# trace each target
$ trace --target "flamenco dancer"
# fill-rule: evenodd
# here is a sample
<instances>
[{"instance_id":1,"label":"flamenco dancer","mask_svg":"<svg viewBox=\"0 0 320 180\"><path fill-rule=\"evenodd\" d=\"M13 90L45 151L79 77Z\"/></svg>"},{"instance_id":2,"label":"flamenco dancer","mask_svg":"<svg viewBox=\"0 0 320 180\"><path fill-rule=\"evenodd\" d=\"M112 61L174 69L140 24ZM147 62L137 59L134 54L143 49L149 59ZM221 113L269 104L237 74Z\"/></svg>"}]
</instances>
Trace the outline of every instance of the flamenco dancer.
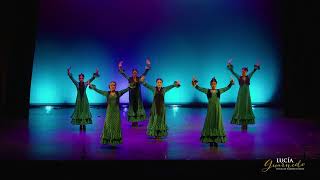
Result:
<instances>
[{"instance_id":1,"label":"flamenco dancer","mask_svg":"<svg viewBox=\"0 0 320 180\"><path fill-rule=\"evenodd\" d=\"M192 80L192 86L194 87L201 92L207 95L208 100L208 104L206 117L204 125L202 131L200 139L202 143L209 143L211 148L212 147L218 147L218 143L225 143L227 138L225 132L222 119L222 110L220 102L220 98L221 94L227 91L231 88L234 83L233 79L231 79L229 85L226 87L219 89L216 88L217 84L217 81L215 77L213 77L210 82L211 87L212 88L208 89L198 86L198 82L194 77Z\"/></svg>"},{"instance_id":2,"label":"flamenco dancer","mask_svg":"<svg viewBox=\"0 0 320 180\"><path fill-rule=\"evenodd\" d=\"M106 116L104 124L103 132L101 136L101 144L110 144L113 148L117 145L122 143L122 138L120 112L120 107L119 100L122 95L126 93L129 89L129 87L125 89L118 91L116 91L116 82L112 81L109 84L109 91L105 91L97 89L95 85L91 84L89 84L89 88L106 97L107 101L107 107Z\"/></svg>"},{"instance_id":3,"label":"flamenco dancer","mask_svg":"<svg viewBox=\"0 0 320 180\"><path fill-rule=\"evenodd\" d=\"M133 68L132 72L132 76L130 77L125 73L122 67L122 65L123 61L120 61L118 65L118 69L120 73L121 74L125 77L134 88L130 89L129 90L129 109L127 114L128 118L128 121L131 122L133 127L137 127L138 126L138 122L142 121L146 119L146 115L143 104L141 93L140 78L138 75L138 70ZM145 70L142 76L146 76L151 67L151 63L149 58L147 58L146 61L146 65Z\"/></svg>"},{"instance_id":4,"label":"flamenco dancer","mask_svg":"<svg viewBox=\"0 0 320 180\"><path fill-rule=\"evenodd\" d=\"M242 130L246 131L247 129L248 124L255 124L255 117L252 108L250 92L249 85L250 87L250 80L252 76L256 71L260 69L260 65L255 63L253 71L251 72L247 75L248 69L247 67L243 67L241 76L234 71L233 66L231 63L231 60L229 60L227 66L227 67L231 72L238 80L240 87L238 93L237 99L234 112L232 117L231 124L242 125L241 128Z\"/></svg>"},{"instance_id":5,"label":"flamenco dancer","mask_svg":"<svg viewBox=\"0 0 320 180\"><path fill-rule=\"evenodd\" d=\"M175 87L180 87L180 82L178 81L173 81L175 82L171 85L164 87L162 87L163 83L163 80L159 77L156 81L156 85L155 87L150 85L144 81L146 77L142 76L140 80L144 86L148 89L153 92L154 96L149 120L147 128L147 133L148 135L156 138L156 139L160 139L162 137L167 136L168 132L168 127L166 121L166 111L164 97L165 99L165 94L170 90Z\"/></svg>"},{"instance_id":6,"label":"flamenco dancer","mask_svg":"<svg viewBox=\"0 0 320 180\"><path fill-rule=\"evenodd\" d=\"M96 71L93 75L93 77L86 82L84 82L84 74L79 74L79 82L76 81L73 77L71 71L70 73L71 68L70 66L67 70L69 78L70 78L76 87L77 89L77 94L74 112L73 113L71 117L72 119L71 123L74 125L80 125L80 130L85 130L87 124L92 124L92 116L90 110L89 104L86 92L86 89L89 83L90 83L97 77L99 77L99 72L97 68Z\"/></svg>"}]
</instances>

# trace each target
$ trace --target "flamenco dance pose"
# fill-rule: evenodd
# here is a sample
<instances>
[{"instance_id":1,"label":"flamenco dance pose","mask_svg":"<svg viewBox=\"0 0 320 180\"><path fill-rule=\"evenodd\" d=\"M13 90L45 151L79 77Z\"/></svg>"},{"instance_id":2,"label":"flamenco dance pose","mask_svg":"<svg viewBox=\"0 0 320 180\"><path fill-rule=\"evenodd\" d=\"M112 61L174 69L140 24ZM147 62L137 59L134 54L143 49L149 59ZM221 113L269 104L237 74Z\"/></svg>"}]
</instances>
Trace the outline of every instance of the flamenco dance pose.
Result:
<instances>
[{"instance_id":1,"label":"flamenco dance pose","mask_svg":"<svg viewBox=\"0 0 320 180\"><path fill-rule=\"evenodd\" d=\"M136 127L137 125L138 127L138 122L142 121L146 119L146 115L143 104L141 93L140 78L138 75L138 70L133 68L132 73L132 77L128 77L127 73L126 75L122 67L122 65L123 61L120 61L118 65L119 71L129 82L135 88L129 89L129 109L127 114L129 123L130 122L132 122L132 126ZM144 72L141 76L146 76L151 67L151 63L149 59L147 57L146 63L146 67Z\"/></svg>"},{"instance_id":2,"label":"flamenco dance pose","mask_svg":"<svg viewBox=\"0 0 320 180\"><path fill-rule=\"evenodd\" d=\"M104 144L109 144L112 146L114 146L122 143L121 123L120 122L120 109L119 100L121 96L129 90L129 87L125 89L118 91L116 91L116 82L113 81L109 83L109 87L110 91L105 91L97 89L95 85L91 84L89 84L89 88L106 97L107 101L107 106L106 117L105 119L103 132L101 136L101 143Z\"/></svg>"},{"instance_id":3,"label":"flamenco dance pose","mask_svg":"<svg viewBox=\"0 0 320 180\"><path fill-rule=\"evenodd\" d=\"M233 65L231 64L231 60L228 61L227 67L231 72L238 80L240 87L238 93L237 100L232 118L231 123L232 124L242 125L242 130L247 130L247 125L250 124L255 124L255 117L252 108L250 93L249 84L250 86L250 80L252 76L256 71L256 70L260 69L260 65L259 64L255 64L254 66L254 70L247 75L248 69L247 67L243 67L241 77L239 74L235 73L233 69Z\"/></svg>"},{"instance_id":4,"label":"flamenco dance pose","mask_svg":"<svg viewBox=\"0 0 320 180\"><path fill-rule=\"evenodd\" d=\"M79 82L76 81L73 77L71 72L70 71L71 67L66 71L68 71L68 75L76 87L77 89L77 95L74 112L73 113L71 117L72 117L72 119L71 123L74 125L80 125L80 130L85 130L86 128L86 124L92 124L92 117L87 96L86 91L87 86L97 77L99 77L99 72L97 68L96 72L92 75L94 76L86 82L84 82L84 74L79 74Z\"/></svg>"},{"instance_id":5,"label":"flamenco dance pose","mask_svg":"<svg viewBox=\"0 0 320 180\"><path fill-rule=\"evenodd\" d=\"M233 79L232 79L227 87L219 89L216 88L217 84L217 81L214 76L210 81L211 89L208 89L198 86L198 82L194 77L192 80L192 86L193 86L198 90L206 94L208 99L208 104L207 113L204 125L202 130L201 137L200 139L202 143L209 143L211 148L213 145L218 148L218 143L225 143L227 138L225 132L222 119L222 111L220 102L220 98L221 94L229 90L234 83Z\"/></svg>"},{"instance_id":6,"label":"flamenco dance pose","mask_svg":"<svg viewBox=\"0 0 320 180\"><path fill-rule=\"evenodd\" d=\"M154 137L158 139L162 137L167 136L167 131L168 129L166 121L166 111L164 98L166 93L171 89L174 87L180 87L180 83L179 81L175 81L173 85L165 86L167 87L162 87L163 81L162 79L158 78L156 81L156 87L150 85L144 81L146 77L142 76L140 80L146 88L153 92L154 96L149 120L147 128L147 134Z\"/></svg>"}]
</instances>

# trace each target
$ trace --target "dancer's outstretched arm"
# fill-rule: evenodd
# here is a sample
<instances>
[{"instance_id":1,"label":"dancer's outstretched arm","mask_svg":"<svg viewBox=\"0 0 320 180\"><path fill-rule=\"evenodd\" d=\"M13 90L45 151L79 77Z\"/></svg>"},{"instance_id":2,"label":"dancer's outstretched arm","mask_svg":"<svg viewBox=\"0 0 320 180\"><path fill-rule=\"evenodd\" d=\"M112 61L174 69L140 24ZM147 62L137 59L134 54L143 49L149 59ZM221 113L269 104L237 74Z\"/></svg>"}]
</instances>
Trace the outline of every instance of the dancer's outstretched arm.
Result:
<instances>
[{"instance_id":1,"label":"dancer's outstretched arm","mask_svg":"<svg viewBox=\"0 0 320 180\"><path fill-rule=\"evenodd\" d=\"M259 64L255 64L254 67L253 71L248 74L248 77L251 78L252 76L256 71L256 70L260 70L260 65Z\"/></svg>"},{"instance_id":2,"label":"dancer's outstretched arm","mask_svg":"<svg viewBox=\"0 0 320 180\"><path fill-rule=\"evenodd\" d=\"M125 73L122 67L122 65L123 61L120 61L118 65L118 72L122 75L128 80L129 80L129 76Z\"/></svg>"},{"instance_id":3,"label":"dancer's outstretched arm","mask_svg":"<svg viewBox=\"0 0 320 180\"><path fill-rule=\"evenodd\" d=\"M67 70L69 78L70 78L76 87L78 87L78 83L73 77L71 71L70 73L71 68L70 66Z\"/></svg>"},{"instance_id":4,"label":"dancer's outstretched arm","mask_svg":"<svg viewBox=\"0 0 320 180\"><path fill-rule=\"evenodd\" d=\"M129 87L126 88L119 91L119 95L120 97L124 94L129 91Z\"/></svg>"},{"instance_id":5,"label":"dancer's outstretched arm","mask_svg":"<svg viewBox=\"0 0 320 180\"><path fill-rule=\"evenodd\" d=\"M142 76L140 79L140 81L142 84L144 86L148 89L153 92L155 91L155 87L150 85L151 84L146 83L145 80L145 76Z\"/></svg>"},{"instance_id":6,"label":"dancer's outstretched arm","mask_svg":"<svg viewBox=\"0 0 320 180\"><path fill-rule=\"evenodd\" d=\"M173 81L175 82L171 85L164 87L164 92L168 92L170 90L175 87L180 87L180 81Z\"/></svg>"},{"instance_id":7,"label":"dancer's outstretched arm","mask_svg":"<svg viewBox=\"0 0 320 180\"><path fill-rule=\"evenodd\" d=\"M99 73L99 71L97 67L95 74L94 72L93 76L87 81L87 83L91 83L94 79L100 76Z\"/></svg>"},{"instance_id":8,"label":"dancer's outstretched arm","mask_svg":"<svg viewBox=\"0 0 320 180\"><path fill-rule=\"evenodd\" d=\"M208 91L208 89L198 86L200 85L195 85L195 88L201 92L205 93L206 95Z\"/></svg>"},{"instance_id":9,"label":"dancer's outstretched arm","mask_svg":"<svg viewBox=\"0 0 320 180\"><path fill-rule=\"evenodd\" d=\"M90 84L89 82L89 88L92 89L98 93L102 95L107 97L108 96L108 92L106 91L101 90L97 89L95 85L94 84Z\"/></svg>"},{"instance_id":10,"label":"dancer's outstretched arm","mask_svg":"<svg viewBox=\"0 0 320 180\"><path fill-rule=\"evenodd\" d=\"M141 76L146 76L148 72L151 68L151 62L149 58L147 58L146 63L146 65L145 70Z\"/></svg>"},{"instance_id":11,"label":"dancer's outstretched arm","mask_svg":"<svg viewBox=\"0 0 320 180\"><path fill-rule=\"evenodd\" d=\"M226 87L219 89L219 90L221 94L229 90L232 86L234 84L234 80L232 79L231 78L229 85Z\"/></svg>"},{"instance_id":12,"label":"dancer's outstretched arm","mask_svg":"<svg viewBox=\"0 0 320 180\"><path fill-rule=\"evenodd\" d=\"M230 62L229 64L228 62L227 67L236 78L239 79L240 77L240 75L235 72L233 68L233 66Z\"/></svg>"},{"instance_id":13,"label":"dancer's outstretched arm","mask_svg":"<svg viewBox=\"0 0 320 180\"><path fill-rule=\"evenodd\" d=\"M194 87L201 92L205 93L206 95L208 91L208 89L201 87L198 85L198 80L196 80L193 76L192 83L193 88Z\"/></svg>"}]
</instances>

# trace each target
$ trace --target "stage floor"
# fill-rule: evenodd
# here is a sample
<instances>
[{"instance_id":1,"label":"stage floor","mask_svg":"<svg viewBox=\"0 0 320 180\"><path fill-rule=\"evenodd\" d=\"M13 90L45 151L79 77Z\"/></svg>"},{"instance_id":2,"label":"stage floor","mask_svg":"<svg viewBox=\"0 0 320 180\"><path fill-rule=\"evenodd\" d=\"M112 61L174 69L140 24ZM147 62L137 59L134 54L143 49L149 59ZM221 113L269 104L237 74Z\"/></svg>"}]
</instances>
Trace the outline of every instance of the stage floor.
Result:
<instances>
[{"instance_id":1,"label":"stage floor","mask_svg":"<svg viewBox=\"0 0 320 180\"><path fill-rule=\"evenodd\" d=\"M70 120L70 116L73 112L73 108L48 107L30 108L29 123L13 127L1 132L0 141L2 145L0 159L20 159L43 160L156 160L246 160L265 159L281 157L288 157L302 159L320 159L320 127L314 121L303 119L295 119L285 118L278 109L257 107L253 109L256 117L256 124L249 126L247 132L242 132L239 126L229 124L234 108L223 108L223 117L224 125L227 135L227 142L224 144L219 144L219 148L210 148L208 144L202 144L200 141L200 136L206 113L206 108L190 108L173 106L167 107L167 121L169 129L169 133L166 139L157 140L150 138L146 135L147 121L141 122L139 127L131 127L131 124L127 121L126 114L127 107L121 109L123 143L114 149L107 145L100 145L100 136L102 132L106 109L92 106L91 111L93 118L93 125L87 125L86 132L80 132L79 127L71 125ZM149 108L146 113L149 114Z\"/></svg>"}]
</instances>

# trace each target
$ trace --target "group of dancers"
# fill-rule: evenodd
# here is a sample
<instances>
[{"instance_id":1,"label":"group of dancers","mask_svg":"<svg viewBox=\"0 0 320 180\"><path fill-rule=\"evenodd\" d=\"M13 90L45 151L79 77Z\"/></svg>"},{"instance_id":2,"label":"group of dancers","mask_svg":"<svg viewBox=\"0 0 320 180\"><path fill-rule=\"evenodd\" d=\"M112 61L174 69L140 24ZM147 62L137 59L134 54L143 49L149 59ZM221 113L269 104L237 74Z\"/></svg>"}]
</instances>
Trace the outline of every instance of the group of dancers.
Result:
<instances>
[{"instance_id":1,"label":"group of dancers","mask_svg":"<svg viewBox=\"0 0 320 180\"><path fill-rule=\"evenodd\" d=\"M119 100L122 95L129 91L129 109L127 113L128 121L131 122L133 127L138 126L138 122L144 121L147 117L144 109L141 92L141 84L153 93L153 100L147 128L147 134L158 139L167 136L168 132L168 128L166 120L165 94L174 87L180 87L180 81L175 81L169 86L163 87L163 80L157 77L155 86L151 85L144 80L151 67L151 62L147 57L145 71L140 77L137 69L133 69L131 78L126 74L122 67L123 61L118 62L118 72L128 80L128 87L119 91L115 89L118 84L114 81L109 82L109 91L99 90L92 82L96 78L100 76L98 69L88 81L84 81L84 74L79 74L79 83L74 79L71 72L71 66L67 71L70 78L77 89L77 97L71 123L74 125L80 125L80 130L85 130L87 124L92 124L92 117L86 92L87 87L106 97L107 101L107 108L103 131L101 138L101 143L114 146L122 143L121 125ZM217 81L214 76L210 82L211 88L203 88L198 85L198 80L192 77L192 87L207 95L208 103L206 119L202 130L200 139L202 143L207 143L211 146L218 147L218 143L226 143L226 136L222 119L222 110L220 102L220 96L234 85L234 80L231 78L229 85L223 88L217 88ZM234 71L231 61L228 60L227 67L237 79L240 86L234 112L232 117L231 124L241 125L242 130L247 130L248 124L255 124L255 117L252 108L249 86L252 75L261 68L259 64L255 64L253 69L248 75L248 68L243 66L241 76Z\"/></svg>"}]
</instances>

